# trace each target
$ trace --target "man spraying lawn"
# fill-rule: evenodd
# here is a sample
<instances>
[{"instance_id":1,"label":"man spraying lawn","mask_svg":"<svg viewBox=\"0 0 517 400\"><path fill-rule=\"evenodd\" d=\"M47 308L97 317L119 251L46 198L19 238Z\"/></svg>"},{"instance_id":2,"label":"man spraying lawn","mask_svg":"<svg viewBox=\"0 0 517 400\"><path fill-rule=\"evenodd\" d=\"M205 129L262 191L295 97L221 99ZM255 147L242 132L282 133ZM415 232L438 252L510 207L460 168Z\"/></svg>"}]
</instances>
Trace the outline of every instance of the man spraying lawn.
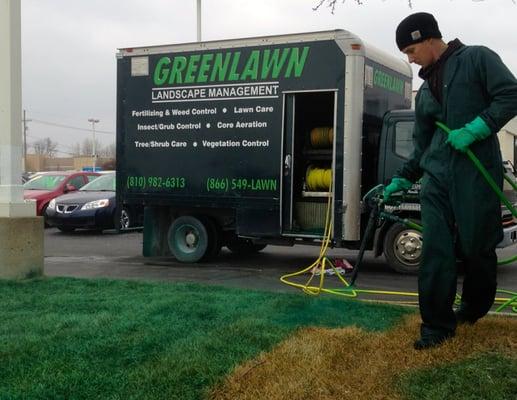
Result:
<instances>
[{"instance_id":1,"label":"man spraying lawn","mask_svg":"<svg viewBox=\"0 0 517 400\"><path fill-rule=\"evenodd\" d=\"M496 290L496 246L502 239L500 201L464 152L469 148L478 157L501 188L503 180L502 161L496 134L517 112L517 80L494 52L483 46L467 46L456 39L445 44L435 18L429 13L418 13L407 16L396 29L396 41L399 48L407 56L410 63L416 63L422 67L418 75L425 80L416 97L416 118L413 136L415 151L385 189L384 196L386 201L395 192L408 190L412 183L422 177L421 199L423 230L423 258L419 273L419 303L422 320L421 337L414 345L418 350L437 346L454 335L458 323L474 323L488 312L494 301ZM454 313L453 307L456 291L456 264L455 237L458 242L465 263L465 275L460 308ZM448 135L436 126L436 122L442 122L453 130Z\"/></svg>"},{"instance_id":2,"label":"man spraying lawn","mask_svg":"<svg viewBox=\"0 0 517 400\"><path fill-rule=\"evenodd\" d=\"M416 121L413 135L415 151L384 191L385 200L394 192L408 190L413 182L422 177L420 200L422 205L423 239L423 256L418 283L420 311L422 317L421 338L414 343L417 350L436 346L454 335L457 323L473 323L485 315L493 304L496 290L496 244L502 240L500 202L497 196L486 183L465 154L467 147L472 150L486 167L501 188L503 180L502 160L496 133L517 113L517 81L498 56L488 48L479 46L466 46L457 39L444 43L436 19L429 13L415 13L406 18L397 26L396 39L398 47L408 58L409 62L423 66L418 75L425 80L416 97ZM456 293L456 263L455 240L456 234L465 264L465 275L460 309L455 314L452 307ZM436 126L436 121L442 121L453 130L448 136Z\"/></svg>"}]
</instances>

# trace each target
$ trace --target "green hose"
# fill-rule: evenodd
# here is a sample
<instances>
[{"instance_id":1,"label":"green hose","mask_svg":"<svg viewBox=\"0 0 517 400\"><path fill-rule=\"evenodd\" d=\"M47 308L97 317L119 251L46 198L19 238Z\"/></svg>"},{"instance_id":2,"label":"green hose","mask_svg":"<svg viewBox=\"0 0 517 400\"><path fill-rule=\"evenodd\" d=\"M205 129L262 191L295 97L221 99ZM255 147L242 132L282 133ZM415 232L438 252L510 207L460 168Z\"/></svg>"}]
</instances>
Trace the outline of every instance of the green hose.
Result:
<instances>
[{"instance_id":1,"label":"green hose","mask_svg":"<svg viewBox=\"0 0 517 400\"><path fill-rule=\"evenodd\" d=\"M514 180L513 180L506 174L504 174L504 178L512 187L514 191L517 191L517 185Z\"/></svg>"},{"instance_id":2,"label":"green hose","mask_svg":"<svg viewBox=\"0 0 517 400\"><path fill-rule=\"evenodd\" d=\"M466 153L469 158L474 164L483 176L487 182L497 195L500 199L502 203L506 206L511 213L514 218L517 218L517 211L506 197L502 191L484 167L479 160L470 149L466 149ZM516 255L507 259L498 261L498 265L509 264L517 260L517 255ZM447 126L440 122L436 122L436 125L443 130L450 135L451 131ZM513 180L509 178L505 173L504 178L509 182L514 190L517 190L517 186Z\"/></svg>"},{"instance_id":3,"label":"green hose","mask_svg":"<svg viewBox=\"0 0 517 400\"><path fill-rule=\"evenodd\" d=\"M517 255L511 257L510 258L498 261L497 265L503 265L512 263L517 260Z\"/></svg>"},{"instance_id":4,"label":"green hose","mask_svg":"<svg viewBox=\"0 0 517 400\"><path fill-rule=\"evenodd\" d=\"M484 167L470 149L466 149L466 153L469 158L475 165L483 176L487 182L510 212L512 213L513 217L517 218L517 211L510 202L504 195L502 191ZM446 132L449 135L451 131L447 126L440 122L436 122L436 125Z\"/></svg>"}]
</instances>

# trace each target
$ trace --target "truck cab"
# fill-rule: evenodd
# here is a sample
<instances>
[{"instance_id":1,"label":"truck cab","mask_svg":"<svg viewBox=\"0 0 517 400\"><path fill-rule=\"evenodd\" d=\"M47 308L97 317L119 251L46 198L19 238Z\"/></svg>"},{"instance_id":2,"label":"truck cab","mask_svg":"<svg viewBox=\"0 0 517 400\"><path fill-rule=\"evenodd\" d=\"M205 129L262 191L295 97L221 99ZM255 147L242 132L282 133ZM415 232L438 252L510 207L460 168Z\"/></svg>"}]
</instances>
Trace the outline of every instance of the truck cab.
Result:
<instances>
[{"instance_id":1,"label":"truck cab","mask_svg":"<svg viewBox=\"0 0 517 400\"><path fill-rule=\"evenodd\" d=\"M414 124L414 110L394 110L386 113L384 117L380 139L379 154L379 163L377 173L377 183L387 184L413 152L412 136ZM376 256L384 253L388 265L397 272L406 273L416 273L421 262L422 248L422 233L396 222L385 221L378 231L373 246ZM419 184L415 184L410 192L413 196L405 197L405 201L395 207L387 206L387 210L395 213L402 218L409 218L420 223L420 205L417 199L418 195Z\"/></svg>"},{"instance_id":2,"label":"truck cab","mask_svg":"<svg viewBox=\"0 0 517 400\"><path fill-rule=\"evenodd\" d=\"M413 110L394 110L386 113L383 120L382 132L380 138L378 174L377 182L385 184L394 176L411 154L413 150L412 136L415 116ZM398 222L385 221L378 231L372 246L377 257L383 253L389 266L397 272L406 273L416 273L421 262L422 236L417 230L409 228ZM420 205L418 199L418 193L420 189L420 183L415 183L407 196L400 197L400 202L395 206L387 206L387 210L402 218L408 218L420 223ZM517 242L517 225L508 209L502 204L501 209L503 220L504 239L497 247L502 248L510 246ZM512 181L516 181L515 171L511 162L505 162L505 175ZM517 200L513 189L509 186L504 191L507 198L514 204Z\"/></svg>"}]
</instances>

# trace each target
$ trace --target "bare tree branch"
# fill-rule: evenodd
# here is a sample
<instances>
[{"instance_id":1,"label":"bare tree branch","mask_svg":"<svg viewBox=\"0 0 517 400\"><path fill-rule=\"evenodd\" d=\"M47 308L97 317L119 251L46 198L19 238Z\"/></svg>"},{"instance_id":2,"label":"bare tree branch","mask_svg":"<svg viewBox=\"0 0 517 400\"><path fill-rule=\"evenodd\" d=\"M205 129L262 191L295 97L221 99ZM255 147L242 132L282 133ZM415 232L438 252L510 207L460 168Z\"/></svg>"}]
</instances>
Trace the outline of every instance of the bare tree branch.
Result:
<instances>
[{"instance_id":1,"label":"bare tree branch","mask_svg":"<svg viewBox=\"0 0 517 400\"><path fill-rule=\"evenodd\" d=\"M53 141L48 137L40 139L33 143L33 147L35 154L42 155L50 158L54 157L57 151L57 149L58 143Z\"/></svg>"},{"instance_id":2,"label":"bare tree branch","mask_svg":"<svg viewBox=\"0 0 517 400\"><path fill-rule=\"evenodd\" d=\"M336 6L337 0L316 0L316 3L312 10L316 11L319 10L325 3L329 9L330 8L332 14L334 14ZM367 0L351 0L354 2L358 5L361 5L366 4ZM407 0L408 2L408 6L411 10L413 5L413 0ZM486 0L470 0L473 2L483 2ZM516 0L511 0L513 4L517 4ZM342 4L346 2L346 0L342 0Z\"/></svg>"},{"instance_id":3,"label":"bare tree branch","mask_svg":"<svg viewBox=\"0 0 517 400\"><path fill-rule=\"evenodd\" d=\"M114 142L103 147L102 148L98 153L101 157L110 158L115 158L116 154L116 144L115 146Z\"/></svg>"},{"instance_id":4,"label":"bare tree branch","mask_svg":"<svg viewBox=\"0 0 517 400\"><path fill-rule=\"evenodd\" d=\"M324 4L327 3L327 7L331 9L331 13L334 14L336 6L337 0L317 0L317 4L313 7L313 10L316 11ZM365 0L352 0L358 5L363 5ZM412 7L411 0L408 0L409 6ZM346 0L342 0L342 4L346 2Z\"/></svg>"},{"instance_id":5,"label":"bare tree branch","mask_svg":"<svg viewBox=\"0 0 517 400\"><path fill-rule=\"evenodd\" d=\"M81 155L89 157L92 156L93 152L93 139L85 138L82 144L81 149ZM101 154L103 150L103 146L96 138L95 143L96 151L97 155Z\"/></svg>"},{"instance_id":6,"label":"bare tree branch","mask_svg":"<svg viewBox=\"0 0 517 400\"><path fill-rule=\"evenodd\" d=\"M80 143L77 143L73 145L72 150L72 155L75 157L77 157L81 155L81 147Z\"/></svg>"}]
</instances>

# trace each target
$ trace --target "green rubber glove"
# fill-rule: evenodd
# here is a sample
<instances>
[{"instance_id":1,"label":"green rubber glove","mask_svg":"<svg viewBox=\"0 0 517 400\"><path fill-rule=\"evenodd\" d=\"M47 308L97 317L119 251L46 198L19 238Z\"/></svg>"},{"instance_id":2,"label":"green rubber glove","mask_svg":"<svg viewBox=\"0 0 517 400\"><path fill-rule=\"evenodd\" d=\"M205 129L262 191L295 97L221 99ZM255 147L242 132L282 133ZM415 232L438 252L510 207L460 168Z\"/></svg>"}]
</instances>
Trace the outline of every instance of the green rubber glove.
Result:
<instances>
[{"instance_id":1,"label":"green rubber glove","mask_svg":"<svg viewBox=\"0 0 517 400\"><path fill-rule=\"evenodd\" d=\"M491 133L490 129L482 118L478 116L471 122L466 124L463 128L452 130L449 135L446 141L448 143L454 148L459 151L465 152L470 145L476 141L484 139L490 135Z\"/></svg>"},{"instance_id":2,"label":"green rubber glove","mask_svg":"<svg viewBox=\"0 0 517 400\"><path fill-rule=\"evenodd\" d=\"M404 192L410 189L412 185L412 183L408 180L404 178L396 176L392 178L391 183L387 186L385 188L383 194L384 201L388 201L392 194L400 191L404 191Z\"/></svg>"}]
</instances>

